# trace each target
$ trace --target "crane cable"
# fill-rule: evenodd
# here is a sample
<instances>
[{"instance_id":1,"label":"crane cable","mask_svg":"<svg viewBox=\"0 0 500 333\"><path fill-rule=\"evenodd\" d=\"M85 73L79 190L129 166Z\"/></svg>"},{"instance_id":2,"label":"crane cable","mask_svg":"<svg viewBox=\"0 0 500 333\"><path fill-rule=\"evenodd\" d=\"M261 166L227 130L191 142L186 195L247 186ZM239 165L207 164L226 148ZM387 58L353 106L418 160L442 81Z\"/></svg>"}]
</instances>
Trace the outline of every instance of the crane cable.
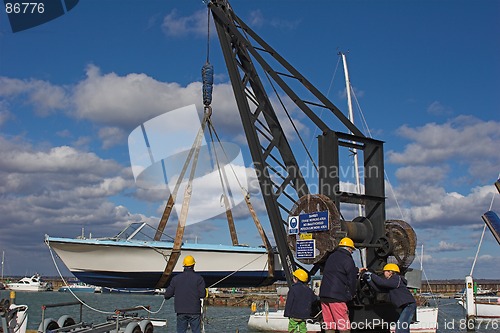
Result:
<instances>
[{"instance_id":1,"label":"crane cable","mask_svg":"<svg viewBox=\"0 0 500 333\"><path fill-rule=\"evenodd\" d=\"M227 196L225 191L224 178L229 192L230 190L225 171L220 165L216 147L212 136L215 135L227 161L229 161L228 155L223 146L210 117L212 110L211 106L212 98L214 69L210 62L210 9L208 9L207 16L207 56L205 65L202 68L202 87L203 101L205 112L209 114L208 124L210 135L212 139L217 166L224 194L224 203L226 206L226 212L233 245L238 245L238 240L231 211L229 205ZM268 278L274 278L274 254L271 245L253 208L249 199L249 193L241 184L231 163L229 163L230 168L245 198L245 201L258 231L265 246L268 257Z\"/></svg>"}]
</instances>

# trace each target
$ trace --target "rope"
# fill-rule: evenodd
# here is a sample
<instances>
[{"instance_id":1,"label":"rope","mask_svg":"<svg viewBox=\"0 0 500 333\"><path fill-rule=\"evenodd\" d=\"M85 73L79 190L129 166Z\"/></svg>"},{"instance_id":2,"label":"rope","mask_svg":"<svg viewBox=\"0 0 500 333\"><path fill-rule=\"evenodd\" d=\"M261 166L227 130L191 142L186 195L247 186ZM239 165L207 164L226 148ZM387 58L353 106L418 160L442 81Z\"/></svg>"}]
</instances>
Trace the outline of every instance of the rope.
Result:
<instances>
[{"instance_id":1,"label":"rope","mask_svg":"<svg viewBox=\"0 0 500 333\"><path fill-rule=\"evenodd\" d=\"M256 261L262 257L263 256L268 254L266 252L258 257L244 265L237 270L234 271L218 281L217 281L208 287L209 288L211 288L215 286L226 279L238 272L252 263Z\"/></svg>"}]
</instances>

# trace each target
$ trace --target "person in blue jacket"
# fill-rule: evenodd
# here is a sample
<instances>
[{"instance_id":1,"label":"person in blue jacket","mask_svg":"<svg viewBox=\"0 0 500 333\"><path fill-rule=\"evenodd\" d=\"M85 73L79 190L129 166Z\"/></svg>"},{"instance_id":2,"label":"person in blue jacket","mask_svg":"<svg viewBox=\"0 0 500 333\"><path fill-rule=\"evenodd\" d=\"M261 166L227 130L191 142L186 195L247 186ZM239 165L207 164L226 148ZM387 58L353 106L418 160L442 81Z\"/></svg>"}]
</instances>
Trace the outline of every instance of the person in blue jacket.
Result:
<instances>
[{"instance_id":1,"label":"person in blue jacket","mask_svg":"<svg viewBox=\"0 0 500 333\"><path fill-rule=\"evenodd\" d=\"M393 263L388 263L383 267L384 274L384 278L370 272L365 272L363 276L369 284L377 290L388 292L390 300L401 312L396 325L396 333L410 333L410 324L416 310L416 300L408 289L407 286L407 282L405 278L399 274L400 272L399 266Z\"/></svg>"},{"instance_id":2,"label":"person in blue jacket","mask_svg":"<svg viewBox=\"0 0 500 333\"><path fill-rule=\"evenodd\" d=\"M195 260L192 256L188 255L183 260L184 271L180 274L174 276L165 291L164 298L167 299L174 297L174 308L177 315L177 333L185 333L189 325L193 333L201 333L201 300L206 296L205 283L203 277L194 271Z\"/></svg>"},{"instance_id":3,"label":"person in blue jacket","mask_svg":"<svg viewBox=\"0 0 500 333\"><path fill-rule=\"evenodd\" d=\"M288 332L299 333L307 333L307 319L311 318L313 304L318 300L312 289L307 286L308 274L305 270L298 268L293 273L293 283L288 292L284 312L284 316L289 318Z\"/></svg>"}]
</instances>

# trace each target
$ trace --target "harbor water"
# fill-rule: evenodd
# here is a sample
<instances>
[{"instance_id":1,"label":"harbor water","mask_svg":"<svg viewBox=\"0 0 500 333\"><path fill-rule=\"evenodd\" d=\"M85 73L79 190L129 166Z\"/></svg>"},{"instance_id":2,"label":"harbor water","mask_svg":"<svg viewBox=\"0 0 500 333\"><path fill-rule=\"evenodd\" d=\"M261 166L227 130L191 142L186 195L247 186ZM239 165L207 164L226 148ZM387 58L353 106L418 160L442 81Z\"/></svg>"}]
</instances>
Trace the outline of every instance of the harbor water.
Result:
<instances>
[{"instance_id":1,"label":"harbor water","mask_svg":"<svg viewBox=\"0 0 500 333\"><path fill-rule=\"evenodd\" d=\"M113 314L116 309L124 309L139 306L149 306L152 318L167 319L167 328L155 329L155 333L175 333L175 315L173 307L173 299L164 302L163 296L159 295L102 294L86 293L81 293L75 295L86 303L88 307L83 306L83 321L87 323L100 323L105 321L107 316ZM250 307L235 307L209 306L207 310L207 321L205 325L206 333L222 332L226 333L235 332L258 333L247 328L247 322L251 312ZM51 292L16 292L16 304L24 304L29 306L28 330L37 330L42 317L42 306L59 303L65 303L78 301L71 293ZM439 307L439 320L438 333L467 332L465 325L464 312L461 306L453 299L439 299L435 301ZM71 316L78 322L80 310L79 305L56 308L49 308L45 310L45 318L52 318L56 320L61 316L66 314ZM500 320L478 324L476 332L481 333L500 332ZM10 294L9 290L1 290L0 299L8 299ZM147 312L139 312L139 315L147 316Z\"/></svg>"}]
</instances>

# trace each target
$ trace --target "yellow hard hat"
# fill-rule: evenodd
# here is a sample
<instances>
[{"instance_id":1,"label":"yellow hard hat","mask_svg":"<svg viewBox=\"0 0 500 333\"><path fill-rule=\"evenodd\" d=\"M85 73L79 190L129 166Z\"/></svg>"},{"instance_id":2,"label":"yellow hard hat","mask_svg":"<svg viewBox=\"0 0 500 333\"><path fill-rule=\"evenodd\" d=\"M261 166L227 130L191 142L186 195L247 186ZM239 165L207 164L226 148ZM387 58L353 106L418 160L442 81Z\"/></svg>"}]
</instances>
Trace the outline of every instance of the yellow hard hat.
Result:
<instances>
[{"instance_id":1,"label":"yellow hard hat","mask_svg":"<svg viewBox=\"0 0 500 333\"><path fill-rule=\"evenodd\" d=\"M347 237L343 238L342 238L339 243L339 246L344 246L349 247L353 249L355 249L354 243L353 240Z\"/></svg>"},{"instance_id":2,"label":"yellow hard hat","mask_svg":"<svg viewBox=\"0 0 500 333\"><path fill-rule=\"evenodd\" d=\"M384 266L383 271L391 271L395 272L400 273L400 270L397 264L391 263L389 263Z\"/></svg>"},{"instance_id":3,"label":"yellow hard hat","mask_svg":"<svg viewBox=\"0 0 500 333\"><path fill-rule=\"evenodd\" d=\"M294 276L299 280L303 282L307 282L308 278L308 274L305 270L298 268L300 269L296 269L293 273L293 277Z\"/></svg>"},{"instance_id":4,"label":"yellow hard hat","mask_svg":"<svg viewBox=\"0 0 500 333\"><path fill-rule=\"evenodd\" d=\"M195 260L193 256L189 255L185 257L183 261L183 266L191 266L195 265Z\"/></svg>"}]
</instances>

